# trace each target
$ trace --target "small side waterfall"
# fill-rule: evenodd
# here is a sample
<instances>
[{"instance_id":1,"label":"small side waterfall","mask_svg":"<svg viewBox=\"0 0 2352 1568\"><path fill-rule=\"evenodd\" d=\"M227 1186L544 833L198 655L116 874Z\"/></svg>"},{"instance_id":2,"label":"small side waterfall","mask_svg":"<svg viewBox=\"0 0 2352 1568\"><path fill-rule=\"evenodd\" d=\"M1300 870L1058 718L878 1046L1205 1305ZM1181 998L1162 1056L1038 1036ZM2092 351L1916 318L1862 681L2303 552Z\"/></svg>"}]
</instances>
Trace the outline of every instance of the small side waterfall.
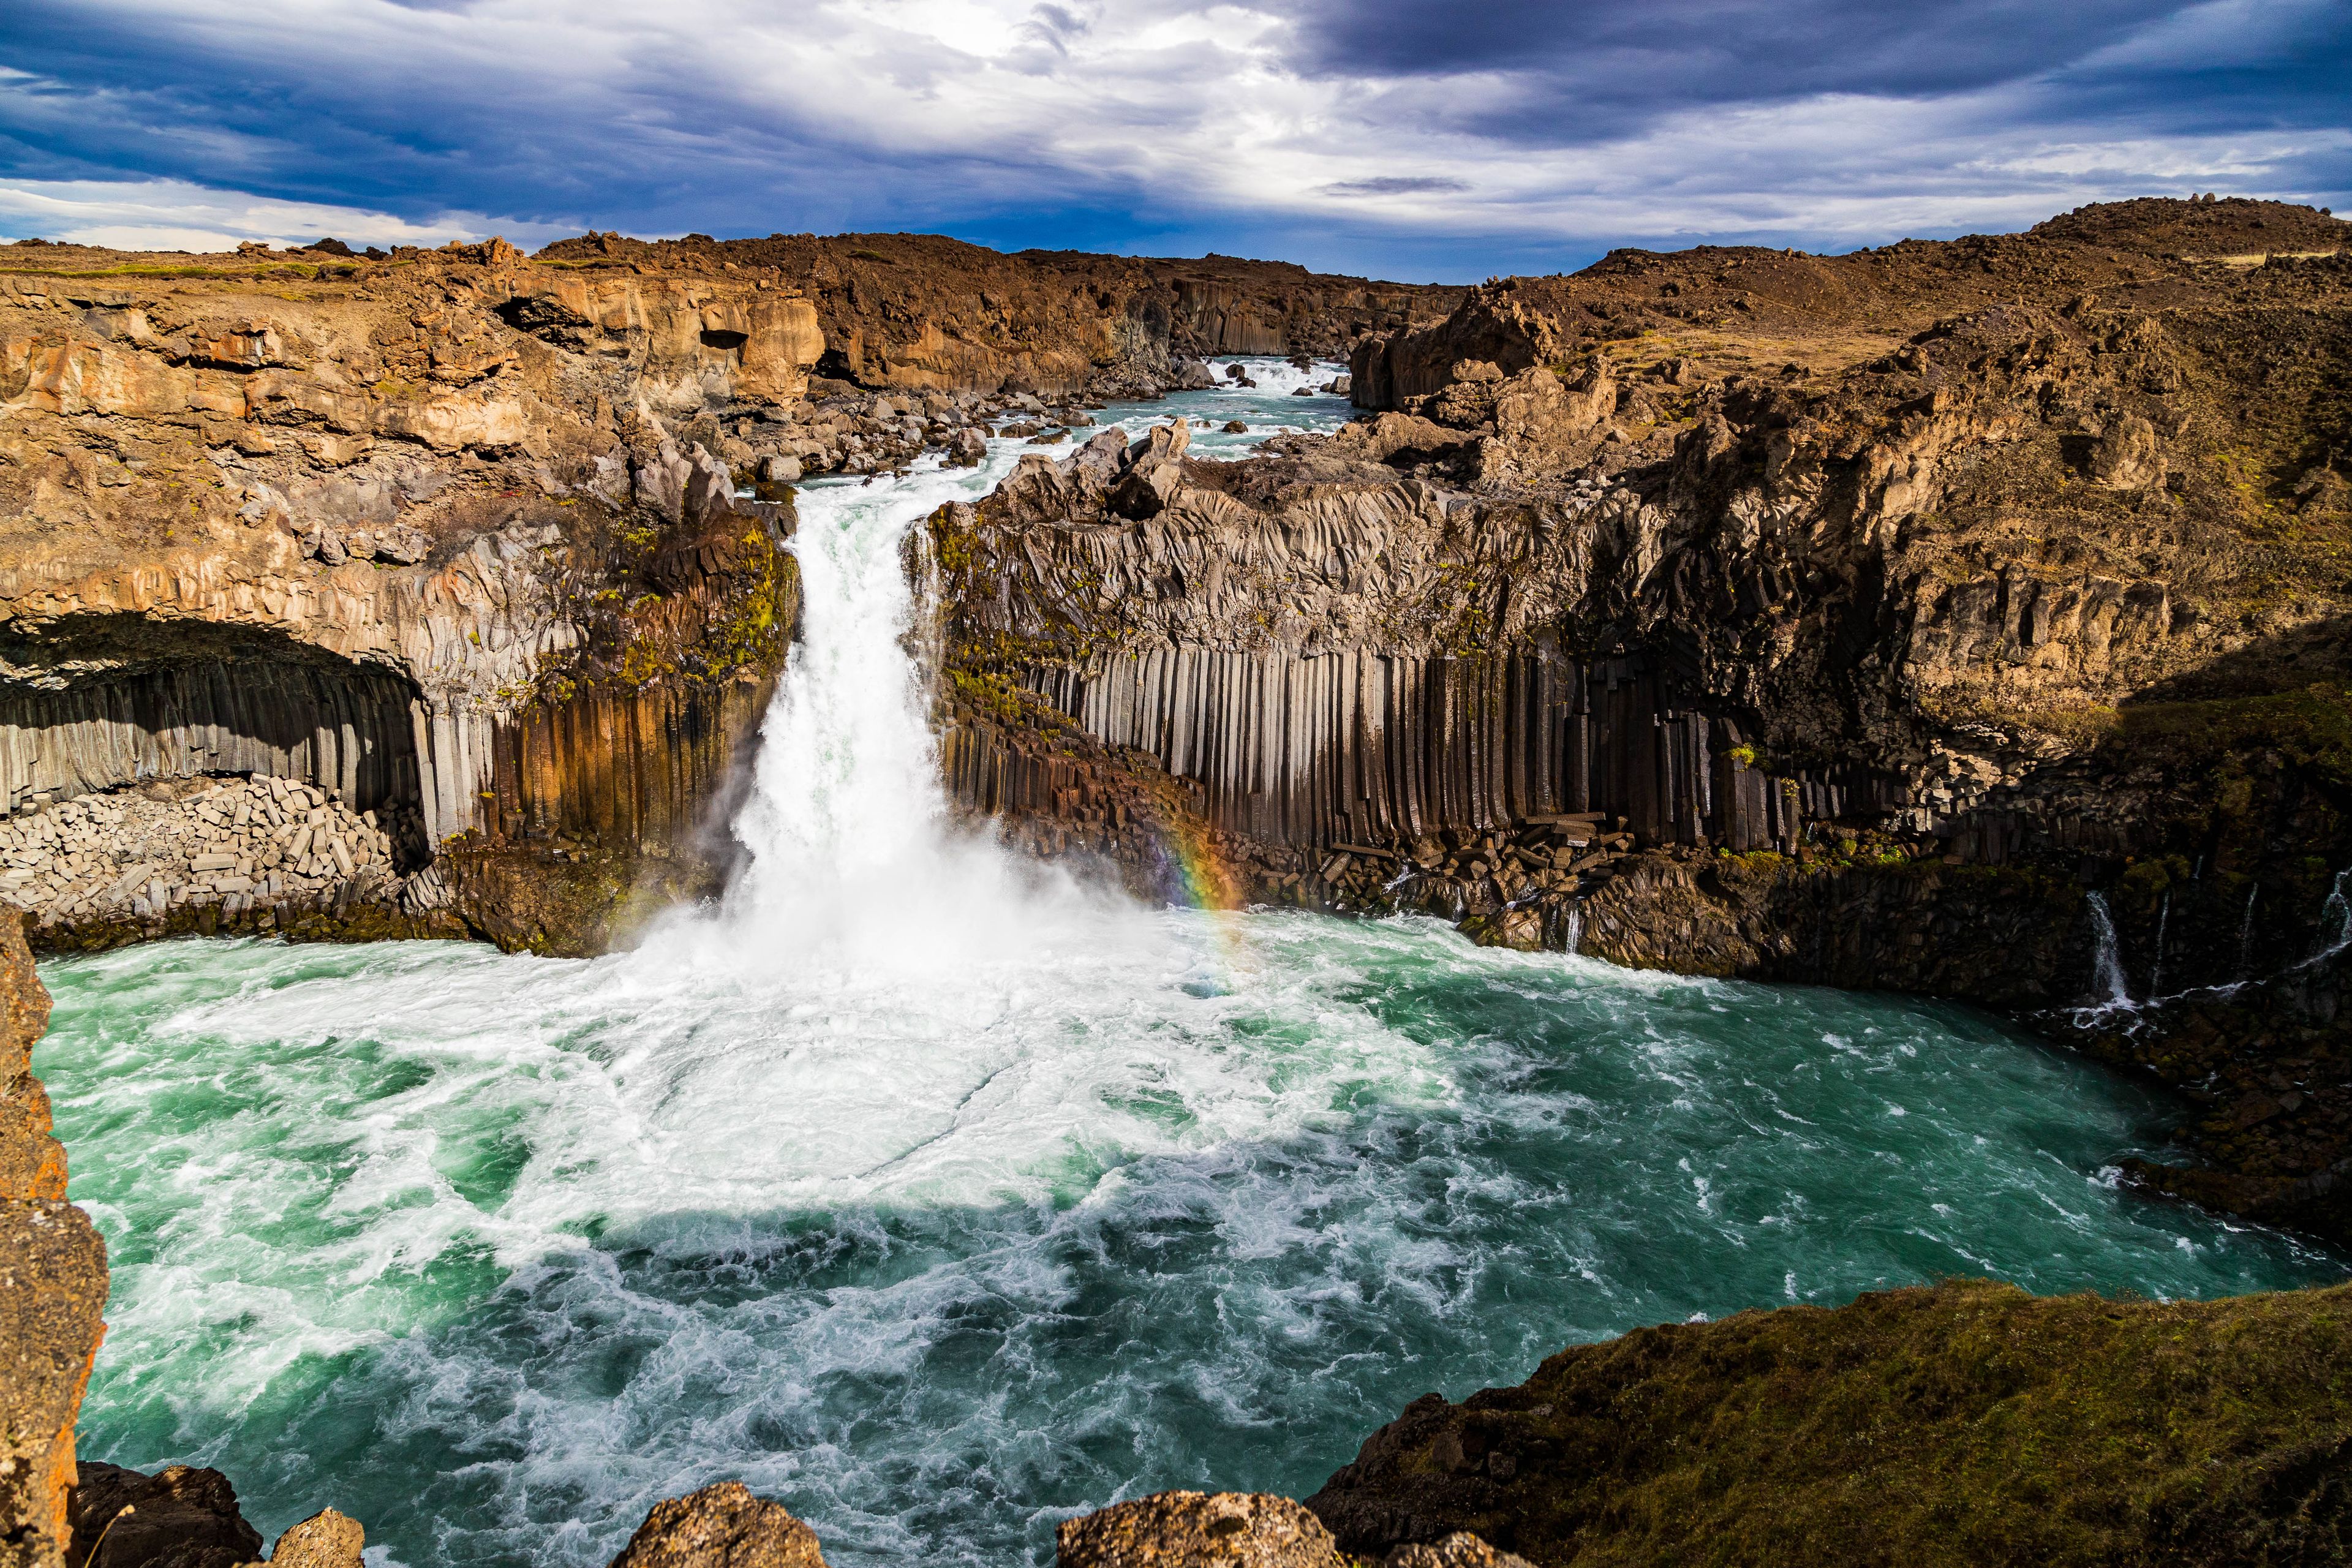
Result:
<instances>
[{"instance_id":1,"label":"small side waterfall","mask_svg":"<svg viewBox=\"0 0 2352 1568\"><path fill-rule=\"evenodd\" d=\"M2320 963L2352 946L2352 897L2347 894L2347 879L2352 878L2352 867L2336 873L2321 912L2321 931L2314 951L2305 966Z\"/></svg>"},{"instance_id":2,"label":"small side waterfall","mask_svg":"<svg viewBox=\"0 0 2352 1568\"><path fill-rule=\"evenodd\" d=\"M1564 942L1564 952L1570 956L1577 954L1580 946L1582 929L1581 903L1570 903L1565 913Z\"/></svg>"},{"instance_id":3,"label":"small side waterfall","mask_svg":"<svg viewBox=\"0 0 2352 1568\"><path fill-rule=\"evenodd\" d=\"M2095 985L2105 994L2101 1007L2131 1007L2127 981L2120 957L2119 942L2109 908L2102 893L2095 890L2087 894L2087 902L2093 915L2096 937L2094 970Z\"/></svg>"},{"instance_id":4,"label":"small side waterfall","mask_svg":"<svg viewBox=\"0 0 2352 1568\"><path fill-rule=\"evenodd\" d=\"M2238 980L2242 983L2252 977L2252 969L2254 910L2261 887L2257 881L2250 889L2242 920L2241 941L2237 969Z\"/></svg>"},{"instance_id":5,"label":"small side waterfall","mask_svg":"<svg viewBox=\"0 0 2352 1568\"><path fill-rule=\"evenodd\" d=\"M2168 886L2162 896L2159 910L2159 920L2156 938L2150 984L2148 990L2151 999L2161 995L2170 898L2170 889Z\"/></svg>"}]
</instances>

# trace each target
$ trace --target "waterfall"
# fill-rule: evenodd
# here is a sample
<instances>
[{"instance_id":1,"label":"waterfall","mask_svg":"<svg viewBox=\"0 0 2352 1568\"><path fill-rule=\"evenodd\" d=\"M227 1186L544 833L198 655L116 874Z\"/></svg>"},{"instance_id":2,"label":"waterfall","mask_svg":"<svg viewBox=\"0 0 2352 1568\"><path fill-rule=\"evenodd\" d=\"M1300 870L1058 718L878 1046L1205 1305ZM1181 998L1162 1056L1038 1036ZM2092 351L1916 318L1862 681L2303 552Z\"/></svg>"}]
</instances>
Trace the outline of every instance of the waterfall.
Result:
<instances>
[{"instance_id":1,"label":"waterfall","mask_svg":"<svg viewBox=\"0 0 2352 1568\"><path fill-rule=\"evenodd\" d=\"M2096 937L2094 970L2095 987L2106 994L2100 1008L2131 1007L2127 982L2120 956L2119 942L2109 908L2102 893L2094 890L2085 897L2093 915Z\"/></svg>"},{"instance_id":2,"label":"waterfall","mask_svg":"<svg viewBox=\"0 0 2352 1568\"><path fill-rule=\"evenodd\" d=\"M644 950L653 968L723 969L748 983L786 980L786 965L821 964L830 973L898 977L900 984L928 991L972 966L1009 961L1112 916L1068 879L1003 852L991 836L963 831L952 821L933 736L920 593L907 574L901 549L908 532L944 502L978 500L1011 469L1020 448L1005 442L978 468L949 469L929 459L891 483L816 483L799 491L793 551L803 595L801 632L765 719L748 793L732 826L747 862L719 909L679 912L649 932Z\"/></svg>"},{"instance_id":3,"label":"waterfall","mask_svg":"<svg viewBox=\"0 0 2352 1568\"><path fill-rule=\"evenodd\" d=\"M2237 973L2241 984L2252 977L2252 955L2254 911L2260 889L2258 881L2250 889L2242 916Z\"/></svg>"},{"instance_id":4,"label":"waterfall","mask_svg":"<svg viewBox=\"0 0 2352 1568\"><path fill-rule=\"evenodd\" d=\"M1564 952L1572 956L1578 953L1580 944L1582 930L1581 902L1570 902L1566 910L1564 933Z\"/></svg>"},{"instance_id":5,"label":"waterfall","mask_svg":"<svg viewBox=\"0 0 2352 1568\"><path fill-rule=\"evenodd\" d=\"M2347 878L2352 878L2352 867L2336 873L2321 912L2321 931L2315 950L2303 966L2316 964L2352 946L2352 898L2347 898L2346 887ZM2334 927L2332 934L2326 930L2332 920Z\"/></svg>"},{"instance_id":6,"label":"waterfall","mask_svg":"<svg viewBox=\"0 0 2352 1568\"><path fill-rule=\"evenodd\" d=\"M2169 910L2170 889L2168 886L2165 890L2161 900L2149 990L2149 994L2152 999L2162 995L2162 979L2166 951L2166 941Z\"/></svg>"}]
</instances>

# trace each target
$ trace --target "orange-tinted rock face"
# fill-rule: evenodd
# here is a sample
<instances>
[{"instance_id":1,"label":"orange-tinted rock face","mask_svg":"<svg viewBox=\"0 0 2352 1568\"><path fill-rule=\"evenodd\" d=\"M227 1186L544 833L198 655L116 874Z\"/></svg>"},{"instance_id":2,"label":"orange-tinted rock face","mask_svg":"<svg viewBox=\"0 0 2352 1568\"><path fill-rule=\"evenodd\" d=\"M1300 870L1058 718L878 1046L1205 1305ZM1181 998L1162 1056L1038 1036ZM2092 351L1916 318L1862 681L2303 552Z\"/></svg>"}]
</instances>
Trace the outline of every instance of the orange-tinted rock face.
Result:
<instances>
[{"instance_id":1,"label":"orange-tinted rock face","mask_svg":"<svg viewBox=\"0 0 2352 1568\"><path fill-rule=\"evenodd\" d=\"M64 1202L64 1152L50 1134L47 1097L29 1069L29 1054L46 1026L49 1008L14 912L0 909L0 1559L15 1568L60 1568L68 1560L67 1490L75 1481L73 1423L104 1328L101 1319L108 1286L104 1243L81 1210Z\"/></svg>"}]
</instances>

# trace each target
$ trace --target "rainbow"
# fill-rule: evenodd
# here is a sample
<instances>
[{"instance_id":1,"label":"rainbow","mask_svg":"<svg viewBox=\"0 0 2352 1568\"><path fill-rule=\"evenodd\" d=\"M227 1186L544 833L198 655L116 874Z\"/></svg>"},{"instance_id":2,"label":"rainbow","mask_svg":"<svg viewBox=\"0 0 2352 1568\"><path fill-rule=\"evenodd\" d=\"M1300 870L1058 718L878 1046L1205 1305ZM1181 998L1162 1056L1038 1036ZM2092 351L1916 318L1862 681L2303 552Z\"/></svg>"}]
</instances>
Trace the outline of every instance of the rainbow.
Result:
<instances>
[{"instance_id":1,"label":"rainbow","mask_svg":"<svg viewBox=\"0 0 2352 1568\"><path fill-rule=\"evenodd\" d=\"M1213 913L1232 913L1243 908L1241 879L1215 847L1205 825L1194 816L1177 816L1156 824L1175 870L1181 896L1195 907Z\"/></svg>"},{"instance_id":2,"label":"rainbow","mask_svg":"<svg viewBox=\"0 0 2352 1568\"><path fill-rule=\"evenodd\" d=\"M1179 811L1154 816L1153 825L1174 870L1179 899L1203 912L1208 926L1211 963L1223 972L1217 988L1228 991L1245 964L1246 947L1240 912L1244 906L1243 879L1215 847L1205 823L1190 812Z\"/></svg>"}]
</instances>

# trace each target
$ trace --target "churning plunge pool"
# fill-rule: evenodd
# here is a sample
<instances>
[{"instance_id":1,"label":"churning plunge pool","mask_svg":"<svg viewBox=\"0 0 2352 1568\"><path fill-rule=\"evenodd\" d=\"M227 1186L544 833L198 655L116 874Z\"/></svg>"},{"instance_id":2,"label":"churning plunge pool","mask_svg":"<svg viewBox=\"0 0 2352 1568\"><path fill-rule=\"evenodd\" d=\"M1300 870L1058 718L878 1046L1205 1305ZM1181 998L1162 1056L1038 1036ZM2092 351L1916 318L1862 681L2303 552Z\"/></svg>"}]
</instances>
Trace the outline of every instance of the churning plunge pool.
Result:
<instances>
[{"instance_id":1,"label":"churning plunge pool","mask_svg":"<svg viewBox=\"0 0 2352 1568\"><path fill-rule=\"evenodd\" d=\"M2168 1106L1973 1013L1896 999L1633 973L1580 958L1475 949L1440 922L1149 908L1012 860L948 823L903 633L912 609L897 542L940 501L982 493L1020 455L1007 440L982 470L805 490L798 541L808 609L737 827L750 868L722 907L677 912L636 952L588 962L514 957L453 942L337 947L188 940L44 963L58 1009L37 1058L72 1157L72 1190L109 1238L114 1293L79 1438L84 1456L147 1468L177 1459L224 1468L268 1533L331 1503L366 1523L373 1564L602 1564L657 1499L738 1477L814 1524L834 1563L1048 1563L1061 1518L1171 1486L1308 1493L1415 1395L1517 1382L1554 1349L1642 1325L1970 1274L2057 1290L2210 1296L2340 1278L2333 1255L2116 1190L2112 1163L2158 1145Z\"/></svg>"}]
</instances>

